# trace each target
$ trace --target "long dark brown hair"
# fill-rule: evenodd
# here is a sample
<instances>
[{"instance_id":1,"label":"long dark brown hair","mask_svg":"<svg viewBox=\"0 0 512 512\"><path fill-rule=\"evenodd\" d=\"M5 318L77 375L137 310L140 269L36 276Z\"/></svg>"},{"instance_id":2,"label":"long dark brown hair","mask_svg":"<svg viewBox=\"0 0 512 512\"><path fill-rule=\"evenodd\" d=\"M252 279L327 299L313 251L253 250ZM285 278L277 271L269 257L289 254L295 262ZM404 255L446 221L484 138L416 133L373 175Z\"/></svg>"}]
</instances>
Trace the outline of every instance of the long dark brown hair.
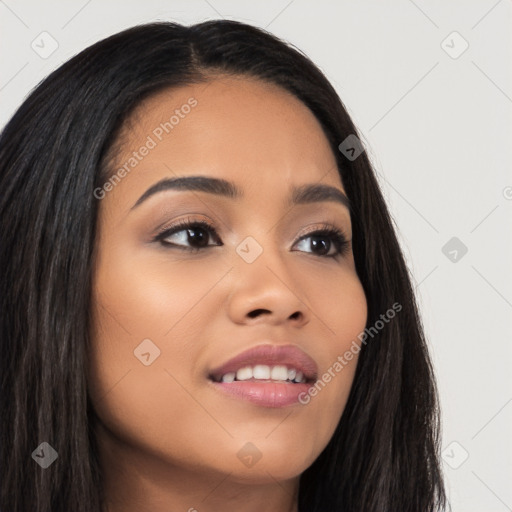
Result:
<instances>
[{"instance_id":1,"label":"long dark brown hair","mask_svg":"<svg viewBox=\"0 0 512 512\"><path fill-rule=\"evenodd\" d=\"M256 77L280 86L300 99L318 119L335 154L342 182L352 205L353 247L356 269L368 300L368 326L372 326L396 301L403 306L399 314L362 347L350 396L337 429L324 451L300 477L299 512L427 512L443 510L446 500L439 459L440 425L438 397L432 368L411 281L391 219L366 152L352 160L341 153L337 146L351 134L360 136L336 92L318 68L299 50L258 28L234 21L215 20L189 26L166 22L136 26L94 44L58 68L34 89L0 135L0 265L1 279L0 302L0 509L4 512L101 512L103 499L97 448L90 428L93 411L89 400L85 371L90 344L91 276L98 206L93 190L103 185L113 171L105 163L126 118L142 100L166 88L206 81L215 74ZM45 471L32 460L31 453L45 440L58 452L58 459Z\"/></svg>"}]
</instances>

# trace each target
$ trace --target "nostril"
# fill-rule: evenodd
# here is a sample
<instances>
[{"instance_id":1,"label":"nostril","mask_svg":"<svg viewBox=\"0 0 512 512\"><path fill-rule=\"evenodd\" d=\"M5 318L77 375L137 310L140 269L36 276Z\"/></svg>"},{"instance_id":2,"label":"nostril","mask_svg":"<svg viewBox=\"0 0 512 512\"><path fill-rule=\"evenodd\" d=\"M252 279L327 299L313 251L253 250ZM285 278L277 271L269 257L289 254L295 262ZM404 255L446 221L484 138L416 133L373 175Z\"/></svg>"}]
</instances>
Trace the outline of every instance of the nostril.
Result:
<instances>
[{"instance_id":1,"label":"nostril","mask_svg":"<svg viewBox=\"0 0 512 512\"><path fill-rule=\"evenodd\" d=\"M253 318L259 315L261 311L262 312L268 312L268 310L262 309L257 309L255 310L254 310L249 313L249 317Z\"/></svg>"}]
</instances>

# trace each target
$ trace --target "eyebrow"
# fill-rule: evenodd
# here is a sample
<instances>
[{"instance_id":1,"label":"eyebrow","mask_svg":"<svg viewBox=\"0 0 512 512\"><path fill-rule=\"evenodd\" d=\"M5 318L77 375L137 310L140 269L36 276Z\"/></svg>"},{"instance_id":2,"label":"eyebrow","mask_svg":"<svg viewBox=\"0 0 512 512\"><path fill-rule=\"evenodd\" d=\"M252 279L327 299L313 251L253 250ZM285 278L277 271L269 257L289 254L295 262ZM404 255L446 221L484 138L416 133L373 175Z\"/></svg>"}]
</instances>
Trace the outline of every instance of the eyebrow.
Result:
<instances>
[{"instance_id":1,"label":"eyebrow","mask_svg":"<svg viewBox=\"0 0 512 512\"><path fill-rule=\"evenodd\" d=\"M243 191L232 182L218 178L202 176L184 176L186 177L168 178L162 179L147 189L131 208L133 210L142 203L155 194L169 190L194 191L199 191L217 195L232 199L241 199L244 195ZM291 196L288 202L288 206L323 202L327 201L339 203L351 211L351 204L347 196L339 189L328 185L318 184L308 184L294 187L291 192Z\"/></svg>"}]
</instances>

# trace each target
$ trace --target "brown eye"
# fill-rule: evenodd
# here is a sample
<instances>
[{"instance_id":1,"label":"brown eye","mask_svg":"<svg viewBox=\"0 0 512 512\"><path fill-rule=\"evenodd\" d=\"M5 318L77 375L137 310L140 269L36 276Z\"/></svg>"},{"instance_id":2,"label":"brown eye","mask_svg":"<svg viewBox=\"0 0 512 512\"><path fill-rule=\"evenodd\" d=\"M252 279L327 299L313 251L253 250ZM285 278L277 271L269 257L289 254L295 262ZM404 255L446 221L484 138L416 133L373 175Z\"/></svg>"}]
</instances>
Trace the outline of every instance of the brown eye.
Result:
<instances>
[{"instance_id":1,"label":"brown eye","mask_svg":"<svg viewBox=\"0 0 512 512\"><path fill-rule=\"evenodd\" d=\"M312 249L312 253L322 257L336 257L344 254L348 251L349 243L344 234L339 229L329 227L328 228L310 233L300 238L299 243L303 243L303 245L308 245ZM308 239L312 240L308 244L304 244L303 242Z\"/></svg>"},{"instance_id":2,"label":"brown eye","mask_svg":"<svg viewBox=\"0 0 512 512\"><path fill-rule=\"evenodd\" d=\"M185 250L195 251L212 246L208 242L211 238L215 238L220 242L215 230L211 225L204 221L183 221L167 229L158 235L155 240L159 241L163 246L175 246ZM221 242L213 245L223 245ZM173 242L168 241L172 238Z\"/></svg>"}]
</instances>

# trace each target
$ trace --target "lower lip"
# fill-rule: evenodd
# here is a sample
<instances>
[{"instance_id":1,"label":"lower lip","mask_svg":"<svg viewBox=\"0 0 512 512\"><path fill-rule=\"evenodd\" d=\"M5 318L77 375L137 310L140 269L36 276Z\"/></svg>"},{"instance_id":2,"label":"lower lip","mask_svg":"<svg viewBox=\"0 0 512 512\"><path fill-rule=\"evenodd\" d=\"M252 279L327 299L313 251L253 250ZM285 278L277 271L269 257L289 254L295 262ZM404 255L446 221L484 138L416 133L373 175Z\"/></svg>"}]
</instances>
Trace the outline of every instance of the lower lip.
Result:
<instances>
[{"instance_id":1,"label":"lower lip","mask_svg":"<svg viewBox=\"0 0 512 512\"><path fill-rule=\"evenodd\" d=\"M221 392L241 400L251 402L260 406L274 408L283 407L299 403L299 397L302 393L306 394L311 386L310 384L302 383L272 382L262 382L247 380L249 381L235 381L231 383L213 382L216 389Z\"/></svg>"}]
</instances>

